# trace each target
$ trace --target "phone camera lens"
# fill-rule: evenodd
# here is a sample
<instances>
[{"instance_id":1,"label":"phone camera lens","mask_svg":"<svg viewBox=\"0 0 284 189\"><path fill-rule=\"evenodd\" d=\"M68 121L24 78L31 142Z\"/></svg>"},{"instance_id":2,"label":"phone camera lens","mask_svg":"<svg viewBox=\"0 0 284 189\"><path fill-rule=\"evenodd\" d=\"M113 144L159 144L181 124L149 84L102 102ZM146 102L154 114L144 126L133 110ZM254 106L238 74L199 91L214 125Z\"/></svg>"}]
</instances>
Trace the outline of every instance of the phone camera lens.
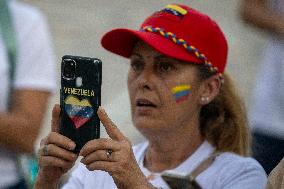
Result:
<instances>
[{"instance_id":1,"label":"phone camera lens","mask_svg":"<svg viewBox=\"0 0 284 189\"><path fill-rule=\"evenodd\" d=\"M64 60L63 71L63 77L70 80L73 79L75 79L76 63L75 61L71 59L66 59L68 60Z\"/></svg>"}]
</instances>

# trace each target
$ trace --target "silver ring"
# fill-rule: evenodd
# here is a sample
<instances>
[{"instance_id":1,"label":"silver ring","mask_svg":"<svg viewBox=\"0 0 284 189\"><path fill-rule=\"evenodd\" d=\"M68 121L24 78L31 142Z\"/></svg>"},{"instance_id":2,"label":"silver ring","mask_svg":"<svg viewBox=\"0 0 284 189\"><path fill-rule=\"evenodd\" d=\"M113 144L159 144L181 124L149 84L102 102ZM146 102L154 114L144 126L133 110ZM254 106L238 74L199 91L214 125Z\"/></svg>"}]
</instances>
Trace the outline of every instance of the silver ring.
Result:
<instances>
[{"instance_id":1,"label":"silver ring","mask_svg":"<svg viewBox=\"0 0 284 189\"><path fill-rule=\"evenodd\" d=\"M106 149L106 155L108 159L111 157L113 151L110 149Z\"/></svg>"},{"instance_id":2,"label":"silver ring","mask_svg":"<svg viewBox=\"0 0 284 189\"><path fill-rule=\"evenodd\" d=\"M46 143L43 148L43 154L44 156L48 156L48 145Z\"/></svg>"}]
</instances>

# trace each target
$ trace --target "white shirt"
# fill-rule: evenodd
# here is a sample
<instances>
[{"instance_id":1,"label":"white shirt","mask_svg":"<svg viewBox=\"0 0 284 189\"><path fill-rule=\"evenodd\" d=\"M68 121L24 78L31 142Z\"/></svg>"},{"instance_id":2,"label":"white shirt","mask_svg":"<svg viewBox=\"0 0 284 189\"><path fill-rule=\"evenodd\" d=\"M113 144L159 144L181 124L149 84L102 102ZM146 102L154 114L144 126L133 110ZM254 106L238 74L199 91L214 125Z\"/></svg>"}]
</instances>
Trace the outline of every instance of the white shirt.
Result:
<instances>
[{"instance_id":1,"label":"white shirt","mask_svg":"<svg viewBox=\"0 0 284 189\"><path fill-rule=\"evenodd\" d=\"M256 78L256 83L255 88L253 92L253 101L249 112L250 124L253 130L284 140L284 74L284 38L280 38L276 36L271 36L264 50L263 56L259 64L259 69ZM270 8L278 14L284 16L284 0L268 0Z\"/></svg>"},{"instance_id":2,"label":"white shirt","mask_svg":"<svg viewBox=\"0 0 284 189\"><path fill-rule=\"evenodd\" d=\"M223 153L216 158L216 159L210 167L199 175L196 179L203 189L264 189L266 184L267 178L263 169L254 159L242 157L232 153ZM117 188L111 176L107 172L99 171L88 171L84 165L80 163L80 164L73 172L68 182L64 185L63 189L115 189ZM213 146L206 141L192 154L192 155L177 167L169 171L173 172L177 172L181 174L187 174L194 170L203 160L209 157L209 156L214 150ZM134 146L133 149L136 159L144 175L147 176L151 174L149 170L143 166L143 162L148 143L146 142ZM150 181L154 186L163 188L164 189L169 189L169 187L162 179L159 175L161 173L156 173L156 177Z\"/></svg>"},{"instance_id":3,"label":"white shirt","mask_svg":"<svg viewBox=\"0 0 284 189\"><path fill-rule=\"evenodd\" d=\"M47 91L54 91L56 88L54 56L51 46L50 38L45 19L38 10L31 6L12 0L8 1L15 27L17 46L17 60L16 65L14 87L17 89L31 89ZM14 153L0 146L0 188L14 184L19 181L19 171L16 162ZM5 48L1 33L1 25L0 27L0 105L0 112L5 112L7 109L7 102L9 79L9 63L6 48Z\"/></svg>"}]
</instances>

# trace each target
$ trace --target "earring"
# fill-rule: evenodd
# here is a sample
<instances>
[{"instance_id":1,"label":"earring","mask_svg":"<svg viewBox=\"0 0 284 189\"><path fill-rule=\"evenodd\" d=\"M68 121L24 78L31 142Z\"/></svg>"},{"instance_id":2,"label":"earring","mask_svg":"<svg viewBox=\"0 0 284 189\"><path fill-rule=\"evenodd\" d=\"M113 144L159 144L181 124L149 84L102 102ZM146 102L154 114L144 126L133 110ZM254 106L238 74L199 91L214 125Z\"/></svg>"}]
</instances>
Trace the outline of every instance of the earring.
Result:
<instances>
[{"instance_id":1,"label":"earring","mask_svg":"<svg viewBox=\"0 0 284 189\"><path fill-rule=\"evenodd\" d=\"M209 101L209 97L206 97L202 96L201 99L202 102L208 102Z\"/></svg>"}]
</instances>

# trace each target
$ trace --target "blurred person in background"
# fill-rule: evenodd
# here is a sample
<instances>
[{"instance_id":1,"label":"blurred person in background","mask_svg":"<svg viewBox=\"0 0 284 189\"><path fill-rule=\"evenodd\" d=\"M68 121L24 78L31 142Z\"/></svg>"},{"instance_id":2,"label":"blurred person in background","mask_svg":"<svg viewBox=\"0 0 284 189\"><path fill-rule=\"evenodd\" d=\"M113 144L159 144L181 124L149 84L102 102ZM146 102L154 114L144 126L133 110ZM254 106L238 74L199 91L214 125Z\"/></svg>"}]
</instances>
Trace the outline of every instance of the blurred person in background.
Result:
<instances>
[{"instance_id":1,"label":"blurred person in background","mask_svg":"<svg viewBox=\"0 0 284 189\"><path fill-rule=\"evenodd\" d=\"M26 185L20 170L18 160L18 155L24 153L34 153L34 145L39 133L50 94L56 88L55 77L54 55L51 46L49 32L44 18L40 11L31 6L15 0L0 0L0 13L1 17L0 32L0 123L0 189L25 189Z\"/></svg>"},{"instance_id":2,"label":"blurred person in background","mask_svg":"<svg viewBox=\"0 0 284 189\"><path fill-rule=\"evenodd\" d=\"M242 0L241 14L244 21L268 33L269 37L268 43L264 49L263 56L259 63L259 69L257 75L255 87L252 97L252 104L250 108L249 118L253 133L253 155L261 164L264 168L267 174L277 165L284 156L284 76L284 0Z\"/></svg>"},{"instance_id":3,"label":"blurred person in background","mask_svg":"<svg viewBox=\"0 0 284 189\"><path fill-rule=\"evenodd\" d=\"M102 138L88 141L78 154L83 157L63 189L116 189L152 189L157 188L170 189L161 176L167 172L191 176L193 188L216 189L264 189L266 184L266 174L258 162L248 156L249 148L249 134L245 111L229 77L224 71L226 66L228 49L227 42L223 33L216 22L203 13L184 5L170 4L148 17L141 26L140 30L115 29L105 34L101 42L103 47L114 53L130 59L130 67L128 75L128 90L130 98L133 124L143 135L148 141L135 145L132 149L131 143L111 120L103 109L99 108L98 115L110 138ZM76 145L73 141L58 133L60 108L57 104L52 111L52 130L47 137L42 140L39 152L39 162L40 168L35 188L57 188L61 177L73 166L79 155L72 152Z\"/></svg>"}]
</instances>

